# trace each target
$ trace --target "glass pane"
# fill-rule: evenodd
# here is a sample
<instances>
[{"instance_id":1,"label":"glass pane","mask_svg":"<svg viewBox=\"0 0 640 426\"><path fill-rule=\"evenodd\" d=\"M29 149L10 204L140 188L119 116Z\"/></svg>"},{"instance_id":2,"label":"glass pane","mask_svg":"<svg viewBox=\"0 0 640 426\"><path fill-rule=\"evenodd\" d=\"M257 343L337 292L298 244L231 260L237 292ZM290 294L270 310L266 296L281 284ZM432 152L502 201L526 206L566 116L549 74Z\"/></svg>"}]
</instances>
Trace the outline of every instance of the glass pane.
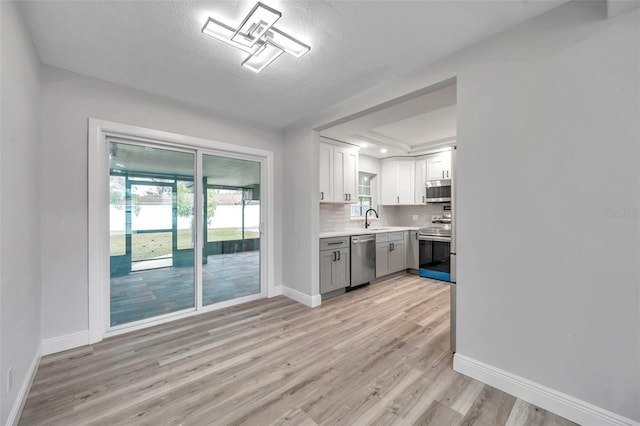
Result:
<instances>
[{"instance_id":1,"label":"glass pane","mask_svg":"<svg viewBox=\"0 0 640 426\"><path fill-rule=\"evenodd\" d=\"M203 252L203 306L253 294L260 293L260 235L259 231L260 221L260 162L227 158L218 156L203 155L203 172L205 187L204 195L207 207L204 216L206 235L206 242Z\"/></svg>"},{"instance_id":2,"label":"glass pane","mask_svg":"<svg viewBox=\"0 0 640 426\"><path fill-rule=\"evenodd\" d=\"M195 204L194 197L194 186L193 181L178 180L177 185L177 246L178 250L187 249L193 249L194 233L195 231L192 226L192 219L194 216L194 208Z\"/></svg>"},{"instance_id":3,"label":"glass pane","mask_svg":"<svg viewBox=\"0 0 640 426\"><path fill-rule=\"evenodd\" d=\"M110 256L120 256L126 254L125 221L126 220L125 183L125 178L122 176L110 176Z\"/></svg>"},{"instance_id":4,"label":"glass pane","mask_svg":"<svg viewBox=\"0 0 640 426\"><path fill-rule=\"evenodd\" d=\"M111 252L110 285L110 326L124 324L195 307L194 255L193 242L194 193L193 189L194 167L194 154L121 143L110 143L110 216Z\"/></svg>"},{"instance_id":5,"label":"glass pane","mask_svg":"<svg viewBox=\"0 0 640 426\"><path fill-rule=\"evenodd\" d=\"M207 190L207 242L239 240L242 240L243 208L243 192L242 188L234 188L236 189L225 188L209 187Z\"/></svg>"}]
</instances>

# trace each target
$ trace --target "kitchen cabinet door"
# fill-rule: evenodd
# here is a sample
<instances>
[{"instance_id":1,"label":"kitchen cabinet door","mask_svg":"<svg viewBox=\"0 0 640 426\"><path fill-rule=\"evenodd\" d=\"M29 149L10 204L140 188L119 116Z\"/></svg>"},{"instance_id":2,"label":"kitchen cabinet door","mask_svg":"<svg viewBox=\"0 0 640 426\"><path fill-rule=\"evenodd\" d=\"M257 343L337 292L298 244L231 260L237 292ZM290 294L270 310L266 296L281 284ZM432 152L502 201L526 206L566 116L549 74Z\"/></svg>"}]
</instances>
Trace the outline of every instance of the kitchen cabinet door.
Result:
<instances>
[{"instance_id":1,"label":"kitchen cabinet door","mask_svg":"<svg viewBox=\"0 0 640 426\"><path fill-rule=\"evenodd\" d=\"M343 152L342 163L342 173L343 191L347 199L346 201L353 202L357 202L357 187L358 173L357 166L358 156L357 152L352 149L335 148Z\"/></svg>"},{"instance_id":2,"label":"kitchen cabinet door","mask_svg":"<svg viewBox=\"0 0 640 426\"><path fill-rule=\"evenodd\" d=\"M414 201L417 205L426 203L426 194L427 168L427 164L426 160L417 160L415 163L415 180L414 197Z\"/></svg>"},{"instance_id":3,"label":"kitchen cabinet door","mask_svg":"<svg viewBox=\"0 0 640 426\"><path fill-rule=\"evenodd\" d=\"M338 251L337 260L333 262L332 281L332 289L335 290L345 288L350 286L350 258L348 249L342 249Z\"/></svg>"},{"instance_id":4,"label":"kitchen cabinet door","mask_svg":"<svg viewBox=\"0 0 640 426\"><path fill-rule=\"evenodd\" d=\"M389 272L388 259L389 243L377 243L376 246L376 278L378 278L387 275Z\"/></svg>"},{"instance_id":5,"label":"kitchen cabinet door","mask_svg":"<svg viewBox=\"0 0 640 426\"><path fill-rule=\"evenodd\" d=\"M419 268L419 250L418 231L408 231L408 237L405 241L405 245L406 263L405 261L406 268L418 270Z\"/></svg>"},{"instance_id":6,"label":"kitchen cabinet door","mask_svg":"<svg viewBox=\"0 0 640 426\"><path fill-rule=\"evenodd\" d=\"M404 264L404 259L403 248L404 246L402 242L396 242L390 243L391 247L388 252L388 273L392 273L400 271L405 269Z\"/></svg>"},{"instance_id":7,"label":"kitchen cabinet door","mask_svg":"<svg viewBox=\"0 0 640 426\"><path fill-rule=\"evenodd\" d=\"M353 203L357 202L358 155L356 149L340 147L324 143L320 143L319 156L319 177L320 183L319 188L320 192L319 196L321 202L342 203Z\"/></svg>"},{"instance_id":8,"label":"kitchen cabinet door","mask_svg":"<svg viewBox=\"0 0 640 426\"><path fill-rule=\"evenodd\" d=\"M333 167L334 163L333 154L333 148L331 145L320 143L319 159L320 201L333 201L334 199L333 191L334 181L334 171Z\"/></svg>"},{"instance_id":9,"label":"kitchen cabinet door","mask_svg":"<svg viewBox=\"0 0 640 426\"><path fill-rule=\"evenodd\" d=\"M414 161L390 160L382 162L381 171L381 177L382 181L381 190L381 204L383 205L414 204L415 172L415 166Z\"/></svg>"},{"instance_id":10,"label":"kitchen cabinet door","mask_svg":"<svg viewBox=\"0 0 640 426\"><path fill-rule=\"evenodd\" d=\"M390 205L397 204L399 200L397 197L396 189L397 185L396 178L397 180L397 162L393 161L383 161L381 165L381 205Z\"/></svg>"},{"instance_id":11,"label":"kitchen cabinet door","mask_svg":"<svg viewBox=\"0 0 640 426\"><path fill-rule=\"evenodd\" d=\"M329 292L333 290L333 265L334 251L320 251L320 293L325 293Z\"/></svg>"},{"instance_id":12,"label":"kitchen cabinet door","mask_svg":"<svg viewBox=\"0 0 640 426\"><path fill-rule=\"evenodd\" d=\"M414 204L415 172L415 163L412 161L398 161L397 176L397 192L399 200L399 204Z\"/></svg>"},{"instance_id":13,"label":"kitchen cabinet door","mask_svg":"<svg viewBox=\"0 0 640 426\"><path fill-rule=\"evenodd\" d=\"M428 157L426 161L427 173L427 180L434 180L451 179L451 151L441 153Z\"/></svg>"},{"instance_id":14,"label":"kitchen cabinet door","mask_svg":"<svg viewBox=\"0 0 640 426\"><path fill-rule=\"evenodd\" d=\"M347 200L344 183L344 172L346 157L346 151L334 147L333 161L333 165L334 175L333 174L334 201L342 201L346 202Z\"/></svg>"}]
</instances>

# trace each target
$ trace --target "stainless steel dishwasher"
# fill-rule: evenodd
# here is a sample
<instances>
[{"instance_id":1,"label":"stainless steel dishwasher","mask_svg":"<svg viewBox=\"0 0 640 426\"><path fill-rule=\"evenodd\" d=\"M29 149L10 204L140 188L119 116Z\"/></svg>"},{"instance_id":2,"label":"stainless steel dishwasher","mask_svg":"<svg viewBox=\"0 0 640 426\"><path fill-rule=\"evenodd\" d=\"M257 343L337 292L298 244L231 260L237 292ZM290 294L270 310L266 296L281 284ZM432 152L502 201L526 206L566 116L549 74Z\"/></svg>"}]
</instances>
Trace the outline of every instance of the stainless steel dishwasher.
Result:
<instances>
[{"instance_id":1,"label":"stainless steel dishwasher","mask_svg":"<svg viewBox=\"0 0 640 426\"><path fill-rule=\"evenodd\" d=\"M375 261L376 251L374 234L369 234L365 235L351 236L351 287L353 287L370 282L375 279Z\"/></svg>"}]
</instances>

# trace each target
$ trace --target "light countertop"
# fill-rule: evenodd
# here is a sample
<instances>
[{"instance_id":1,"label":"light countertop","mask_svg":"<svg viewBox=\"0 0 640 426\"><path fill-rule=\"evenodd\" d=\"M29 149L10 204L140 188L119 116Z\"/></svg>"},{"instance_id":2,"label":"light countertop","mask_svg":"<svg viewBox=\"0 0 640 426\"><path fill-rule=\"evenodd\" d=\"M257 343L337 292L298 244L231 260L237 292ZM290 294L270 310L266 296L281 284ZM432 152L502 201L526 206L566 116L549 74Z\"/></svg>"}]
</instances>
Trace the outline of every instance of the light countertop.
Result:
<instances>
[{"instance_id":1,"label":"light countertop","mask_svg":"<svg viewBox=\"0 0 640 426\"><path fill-rule=\"evenodd\" d=\"M362 228L357 228L339 231L320 232L319 237L322 238L326 238L346 236L360 235L369 234L374 234L388 232L412 231L416 231L420 229L420 227L412 227L392 226L387 227L375 227L366 229Z\"/></svg>"}]
</instances>

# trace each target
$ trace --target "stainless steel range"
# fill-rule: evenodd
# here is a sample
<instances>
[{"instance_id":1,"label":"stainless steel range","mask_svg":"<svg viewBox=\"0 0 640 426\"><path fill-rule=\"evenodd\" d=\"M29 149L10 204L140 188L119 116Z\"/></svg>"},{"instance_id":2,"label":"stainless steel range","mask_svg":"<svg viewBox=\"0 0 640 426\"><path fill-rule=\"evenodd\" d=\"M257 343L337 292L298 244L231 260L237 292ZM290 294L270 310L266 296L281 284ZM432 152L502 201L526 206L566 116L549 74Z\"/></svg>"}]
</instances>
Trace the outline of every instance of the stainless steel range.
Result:
<instances>
[{"instance_id":1,"label":"stainless steel range","mask_svg":"<svg viewBox=\"0 0 640 426\"><path fill-rule=\"evenodd\" d=\"M451 282L451 242L452 238L451 221L451 214L445 214L432 216L430 226L419 229L418 233L419 247L419 275L421 276Z\"/></svg>"}]
</instances>

